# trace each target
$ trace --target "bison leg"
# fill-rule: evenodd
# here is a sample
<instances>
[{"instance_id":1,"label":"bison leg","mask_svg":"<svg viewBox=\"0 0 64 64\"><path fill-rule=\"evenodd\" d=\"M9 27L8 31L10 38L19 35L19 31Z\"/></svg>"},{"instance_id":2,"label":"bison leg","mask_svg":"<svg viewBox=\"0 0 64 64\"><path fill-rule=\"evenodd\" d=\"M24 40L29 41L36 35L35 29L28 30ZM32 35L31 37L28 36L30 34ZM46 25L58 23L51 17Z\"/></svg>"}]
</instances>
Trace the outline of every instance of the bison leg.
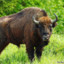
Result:
<instances>
[{"instance_id":1,"label":"bison leg","mask_svg":"<svg viewBox=\"0 0 64 64\"><path fill-rule=\"evenodd\" d=\"M3 32L1 29L0 34L0 54L4 48L9 44L7 41L7 37L6 36Z\"/></svg>"},{"instance_id":2,"label":"bison leg","mask_svg":"<svg viewBox=\"0 0 64 64\"><path fill-rule=\"evenodd\" d=\"M3 50L9 43L1 42L0 43L0 55Z\"/></svg>"},{"instance_id":3,"label":"bison leg","mask_svg":"<svg viewBox=\"0 0 64 64\"><path fill-rule=\"evenodd\" d=\"M42 51L43 47L42 46L38 46L37 48L36 46L36 54L38 59L40 59L42 54Z\"/></svg>"},{"instance_id":4,"label":"bison leg","mask_svg":"<svg viewBox=\"0 0 64 64\"><path fill-rule=\"evenodd\" d=\"M28 56L31 61L31 63L34 59L34 46L30 45L27 45L26 48L28 55Z\"/></svg>"}]
</instances>

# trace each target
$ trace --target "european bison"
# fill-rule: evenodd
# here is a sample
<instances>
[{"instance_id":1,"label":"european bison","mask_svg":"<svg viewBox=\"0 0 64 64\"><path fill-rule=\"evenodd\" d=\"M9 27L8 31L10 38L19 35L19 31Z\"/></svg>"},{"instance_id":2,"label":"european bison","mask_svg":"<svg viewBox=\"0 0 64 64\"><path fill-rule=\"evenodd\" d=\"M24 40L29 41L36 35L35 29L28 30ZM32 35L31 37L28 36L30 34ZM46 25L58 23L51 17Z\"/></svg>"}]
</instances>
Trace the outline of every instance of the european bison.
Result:
<instances>
[{"instance_id":1,"label":"european bison","mask_svg":"<svg viewBox=\"0 0 64 64\"><path fill-rule=\"evenodd\" d=\"M0 54L2 51L10 42L18 46L19 48L20 44L25 44L26 45L26 49L28 54L29 59L32 61L34 57L34 51L36 51L36 54L38 58L40 58L42 54L42 50L44 46L48 44L50 36L52 32L52 28L56 26L56 23L58 19L56 15L55 14L56 19L54 20L52 20L50 19L45 11L40 9L41 8L33 7L29 7L31 8L26 8L22 10L18 13L8 16L2 17L0 19Z\"/></svg>"}]
</instances>

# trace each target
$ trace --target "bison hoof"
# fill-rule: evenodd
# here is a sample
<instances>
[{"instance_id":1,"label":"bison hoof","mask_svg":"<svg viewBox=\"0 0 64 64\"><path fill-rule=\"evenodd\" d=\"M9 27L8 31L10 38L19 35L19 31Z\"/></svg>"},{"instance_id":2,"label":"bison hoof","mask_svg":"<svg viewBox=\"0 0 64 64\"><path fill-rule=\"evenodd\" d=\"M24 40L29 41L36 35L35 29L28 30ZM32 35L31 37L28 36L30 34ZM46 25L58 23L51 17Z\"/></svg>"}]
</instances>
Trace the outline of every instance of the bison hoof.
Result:
<instances>
[{"instance_id":1,"label":"bison hoof","mask_svg":"<svg viewBox=\"0 0 64 64\"><path fill-rule=\"evenodd\" d=\"M29 60L31 61L31 63L36 59L34 58Z\"/></svg>"}]
</instances>

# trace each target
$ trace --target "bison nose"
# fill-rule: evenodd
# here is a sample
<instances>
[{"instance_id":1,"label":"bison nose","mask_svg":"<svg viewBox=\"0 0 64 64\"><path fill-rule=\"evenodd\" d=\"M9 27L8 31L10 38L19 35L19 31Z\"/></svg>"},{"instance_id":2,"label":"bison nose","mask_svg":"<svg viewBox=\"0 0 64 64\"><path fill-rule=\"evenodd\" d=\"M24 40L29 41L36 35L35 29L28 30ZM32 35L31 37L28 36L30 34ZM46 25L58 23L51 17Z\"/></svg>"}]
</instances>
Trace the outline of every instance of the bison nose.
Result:
<instances>
[{"instance_id":1,"label":"bison nose","mask_svg":"<svg viewBox=\"0 0 64 64\"><path fill-rule=\"evenodd\" d=\"M48 41L49 37L49 35L44 35L42 39L44 40L42 41Z\"/></svg>"},{"instance_id":2,"label":"bison nose","mask_svg":"<svg viewBox=\"0 0 64 64\"><path fill-rule=\"evenodd\" d=\"M43 38L43 41L48 41L48 38Z\"/></svg>"}]
</instances>

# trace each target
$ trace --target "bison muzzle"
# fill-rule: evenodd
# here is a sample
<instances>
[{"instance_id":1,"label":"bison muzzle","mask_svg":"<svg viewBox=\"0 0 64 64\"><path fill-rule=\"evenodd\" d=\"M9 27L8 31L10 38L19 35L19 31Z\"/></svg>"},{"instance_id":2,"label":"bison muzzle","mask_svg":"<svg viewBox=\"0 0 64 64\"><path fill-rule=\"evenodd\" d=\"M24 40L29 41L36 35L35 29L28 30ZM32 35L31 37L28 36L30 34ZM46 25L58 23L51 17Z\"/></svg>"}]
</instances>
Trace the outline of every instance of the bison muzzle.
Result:
<instances>
[{"instance_id":1,"label":"bison muzzle","mask_svg":"<svg viewBox=\"0 0 64 64\"><path fill-rule=\"evenodd\" d=\"M54 20L53 20L50 18L49 17L45 11L40 9L41 8L33 7L29 7L31 8L26 8L22 10L18 13L11 15L3 17L0 18L0 54L4 48L11 42L13 44L17 45L19 48L20 44L25 44L26 46L26 50L28 54L29 59L32 61L34 57L34 51L37 51L35 52L38 58L40 58L42 54L42 51L43 47L49 43L49 40L52 33L52 28L53 28L57 25L56 21L57 23L58 19L56 15L55 13L55 15L56 19Z\"/></svg>"}]
</instances>

